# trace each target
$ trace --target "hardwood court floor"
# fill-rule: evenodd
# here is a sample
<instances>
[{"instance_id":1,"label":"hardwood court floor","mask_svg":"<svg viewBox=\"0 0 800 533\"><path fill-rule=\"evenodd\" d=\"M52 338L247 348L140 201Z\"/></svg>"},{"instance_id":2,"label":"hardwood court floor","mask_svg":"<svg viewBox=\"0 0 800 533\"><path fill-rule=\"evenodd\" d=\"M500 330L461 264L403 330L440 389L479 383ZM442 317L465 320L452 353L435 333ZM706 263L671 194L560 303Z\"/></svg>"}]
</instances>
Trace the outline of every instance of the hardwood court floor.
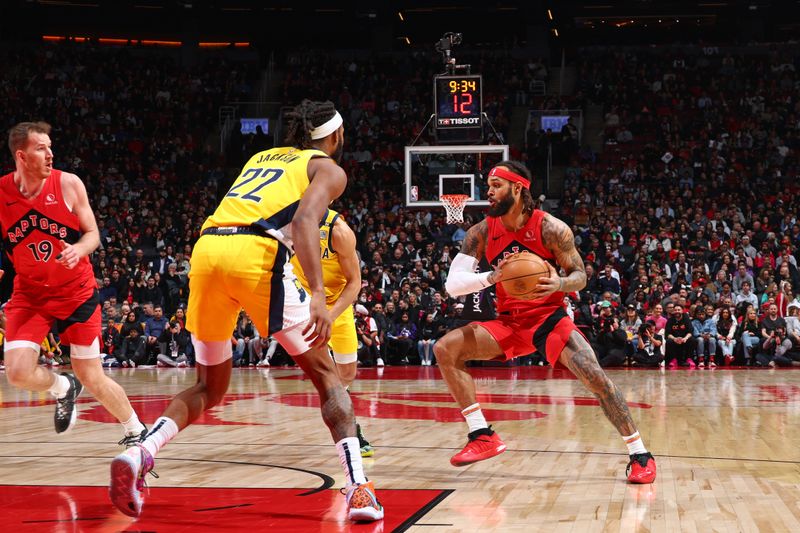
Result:
<instances>
[{"instance_id":1,"label":"hardwood court floor","mask_svg":"<svg viewBox=\"0 0 800 533\"><path fill-rule=\"evenodd\" d=\"M52 430L53 404L45 394L27 394L11 388L0 376L0 510L4 531L241 531L248 530L283 531L542 532L631 531L800 531L800 373L795 370L615 370L609 375L624 392L647 445L657 458L659 473L655 485L634 487L625 483L627 457L623 443L586 390L565 371L525 367L475 370L483 411L508 445L506 454L461 469L450 466L449 457L465 443L466 427L435 366L361 370L351 390L356 414L377 451L364 465L376 483L388 513L382 525L351 525L343 520L344 500L335 489L343 485L343 476L329 434L322 424L312 386L296 368L234 369L229 398L166 446L155 462L160 478L152 478L142 517L136 523L112 509L106 497L109 461L119 450L120 428L91 396L82 398L80 419L72 432L58 437ZM108 372L126 388L141 418L149 424L158 416L172 395L195 381L193 369L113 369Z\"/></svg>"}]
</instances>

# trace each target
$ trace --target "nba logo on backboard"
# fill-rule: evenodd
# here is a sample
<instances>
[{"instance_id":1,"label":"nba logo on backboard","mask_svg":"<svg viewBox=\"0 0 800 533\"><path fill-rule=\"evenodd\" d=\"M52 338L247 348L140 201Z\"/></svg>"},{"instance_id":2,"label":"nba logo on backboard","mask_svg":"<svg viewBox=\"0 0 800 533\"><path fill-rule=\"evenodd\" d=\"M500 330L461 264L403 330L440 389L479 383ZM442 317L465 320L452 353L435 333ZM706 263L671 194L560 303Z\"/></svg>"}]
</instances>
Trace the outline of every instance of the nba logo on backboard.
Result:
<instances>
[{"instance_id":1,"label":"nba logo on backboard","mask_svg":"<svg viewBox=\"0 0 800 533\"><path fill-rule=\"evenodd\" d=\"M418 201L418 187L413 185L410 189L410 197L411 201Z\"/></svg>"}]
</instances>

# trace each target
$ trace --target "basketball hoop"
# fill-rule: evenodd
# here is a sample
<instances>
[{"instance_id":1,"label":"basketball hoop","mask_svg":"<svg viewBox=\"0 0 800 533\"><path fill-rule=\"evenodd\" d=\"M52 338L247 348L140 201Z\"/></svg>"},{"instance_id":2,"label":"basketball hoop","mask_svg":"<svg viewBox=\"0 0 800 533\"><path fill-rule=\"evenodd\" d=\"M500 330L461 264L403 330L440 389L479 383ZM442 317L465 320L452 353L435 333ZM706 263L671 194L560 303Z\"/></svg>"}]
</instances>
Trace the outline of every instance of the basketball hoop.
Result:
<instances>
[{"instance_id":1,"label":"basketball hoop","mask_svg":"<svg viewBox=\"0 0 800 533\"><path fill-rule=\"evenodd\" d=\"M446 211L446 223L450 224L464 222L463 213L466 203L469 199L469 196L464 194L449 194L447 195L442 195L440 199L444 206Z\"/></svg>"}]
</instances>

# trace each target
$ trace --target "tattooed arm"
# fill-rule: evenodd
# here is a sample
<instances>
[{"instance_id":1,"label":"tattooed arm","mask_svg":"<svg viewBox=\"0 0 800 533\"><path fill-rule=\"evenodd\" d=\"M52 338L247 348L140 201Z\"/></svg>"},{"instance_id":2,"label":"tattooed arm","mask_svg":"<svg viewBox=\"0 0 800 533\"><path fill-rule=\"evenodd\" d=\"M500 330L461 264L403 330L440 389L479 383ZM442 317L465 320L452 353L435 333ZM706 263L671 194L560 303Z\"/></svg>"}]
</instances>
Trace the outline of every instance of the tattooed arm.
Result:
<instances>
[{"instance_id":1,"label":"tattooed arm","mask_svg":"<svg viewBox=\"0 0 800 533\"><path fill-rule=\"evenodd\" d=\"M499 268L492 272L475 273L478 262L484 253L488 234L488 225L485 219L472 227L466 233L461 250L452 261L445 286L446 291L452 296L459 296L479 291L499 281L501 276Z\"/></svg>"},{"instance_id":2,"label":"tattooed arm","mask_svg":"<svg viewBox=\"0 0 800 533\"><path fill-rule=\"evenodd\" d=\"M586 286L587 280L583 261L576 249L573 232L566 223L548 214L544 218L542 222L542 239L546 247L554 253L557 263L567 274L563 277L559 277L556 272L548 281L548 285L552 285L553 291L573 292L581 290Z\"/></svg>"}]
</instances>

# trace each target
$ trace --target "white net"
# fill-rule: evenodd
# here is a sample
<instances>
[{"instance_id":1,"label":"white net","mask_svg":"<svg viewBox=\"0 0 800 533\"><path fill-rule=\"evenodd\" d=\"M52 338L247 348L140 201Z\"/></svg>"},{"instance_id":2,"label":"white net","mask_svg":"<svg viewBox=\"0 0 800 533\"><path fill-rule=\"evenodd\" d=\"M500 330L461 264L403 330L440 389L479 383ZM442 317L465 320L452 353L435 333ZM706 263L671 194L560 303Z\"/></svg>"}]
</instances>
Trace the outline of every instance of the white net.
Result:
<instances>
[{"instance_id":1,"label":"white net","mask_svg":"<svg viewBox=\"0 0 800 533\"><path fill-rule=\"evenodd\" d=\"M451 195L443 195L440 197L441 201L445 208L446 212L446 221L448 224L459 223L463 222L463 213L466 203L469 199L469 195L459 194L453 194Z\"/></svg>"}]
</instances>

